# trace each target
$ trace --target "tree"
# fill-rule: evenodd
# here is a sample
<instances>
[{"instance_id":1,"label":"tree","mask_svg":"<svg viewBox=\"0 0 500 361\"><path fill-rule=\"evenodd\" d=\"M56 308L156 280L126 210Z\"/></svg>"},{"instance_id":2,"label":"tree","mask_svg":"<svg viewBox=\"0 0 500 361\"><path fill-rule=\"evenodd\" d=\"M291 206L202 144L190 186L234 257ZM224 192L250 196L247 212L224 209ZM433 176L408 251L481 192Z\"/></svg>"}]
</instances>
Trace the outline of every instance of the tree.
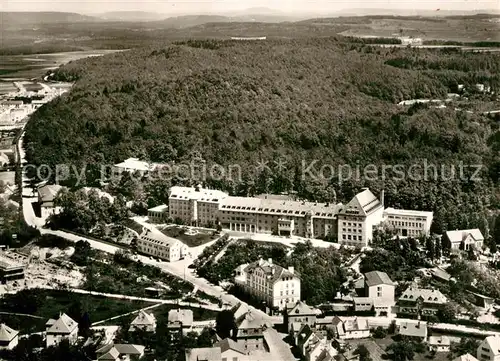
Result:
<instances>
[{"instance_id":1,"label":"tree","mask_svg":"<svg viewBox=\"0 0 500 361\"><path fill-rule=\"evenodd\" d=\"M496 216L494 224L494 229L492 237L492 239L495 244L499 244L500 242L500 214Z\"/></svg>"},{"instance_id":2,"label":"tree","mask_svg":"<svg viewBox=\"0 0 500 361\"><path fill-rule=\"evenodd\" d=\"M373 330L372 333L373 337L381 339L386 337L387 335L387 330L380 326L379 326Z\"/></svg>"},{"instance_id":3,"label":"tree","mask_svg":"<svg viewBox=\"0 0 500 361\"><path fill-rule=\"evenodd\" d=\"M490 252L490 253L494 254L498 251L497 246L497 244L493 238L491 239L490 240L489 246Z\"/></svg>"},{"instance_id":4,"label":"tree","mask_svg":"<svg viewBox=\"0 0 500 361\"><path fill-rule=\"evenodd\" d=\"M235 335L237 328L233 312L229 310L223 310L217 314L216 321L216 331L219 336L223 339L230 337L235 337Z\"/></svg>"},{"instance_id":5,"label":"tree","mask_svg":"<svg viewBox=\"0 0 500 361\"><path fill-rule=\"evenodd\" d=\"M437 314L437 316L440 322L447 323L452 323L456 318L457 309L455 305L451 303L447 303L442 307L440 308Z\"/></svg>"},{"instance_id":6,"label":"tree","mask_svg":"<svg viewBox=\"0 0 500 361\"><path fill-rule=\"evenodd\" d=\"M73 262L77 265L82 266L87 266L89 263L89 258L92 256L93 252L89 242L84 240L79 240L75 245L75 251L71 258Z\"/></svg>"},{"instance_id":7,"label":"tree","mask_svg":"<svg viewBox=\"0 0 500 361\"><path fill-rule=\"evenodd\" d=\"M414 355L415 351L413 343L412 343L407 340L403 340L390 344L386 349L386 351L392 352L394 361L404 361L413 360Z\"/></svg>"},{"instance_id":8,"label":"tree","mask_svg":"<svg viewBox=\"0 0 500 361\"><path fill-rule=\"evenodd\" d=\"M476 339L463 337L464 338L461 338L459 343L452 343L452 345L451 350L453 354L458 355L463 355L469 353L473 355L475 354L479 346L480 342Z\"/></svg>"},{"instance_id":9,"label":"tree","mask_svg":"<svg viewBox=\"0 0 500 361\"><path fill-rule=\"evenodd\" d=\"M362 344L361 344L357 346L358 347L354 350L354 354L357 355L359 355L359 361L371 361L370 353L366 346Z\"/></svg>"}]
</instances>

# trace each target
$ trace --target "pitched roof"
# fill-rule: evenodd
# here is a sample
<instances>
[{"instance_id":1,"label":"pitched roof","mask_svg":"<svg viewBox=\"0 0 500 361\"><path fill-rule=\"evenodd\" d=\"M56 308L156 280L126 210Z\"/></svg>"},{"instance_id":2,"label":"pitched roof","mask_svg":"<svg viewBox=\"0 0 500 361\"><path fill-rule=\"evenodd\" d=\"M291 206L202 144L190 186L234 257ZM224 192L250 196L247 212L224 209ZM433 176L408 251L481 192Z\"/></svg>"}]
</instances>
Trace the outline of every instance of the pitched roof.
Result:
<instances>
[{"instance_id":1,"label":"pitched roof","mask_svg":"<svg viewBox=\"0 0 500 361\"><path fill-rule=\"evenodd\" d=\"M98 357L98 360L116 360L118 359L120 355L118 351L114 348L112 348L107 352L102 355L103 356Z\"/></svg>"},{"instance_id":2,"label":"pitched roof","mask_svg":"<svg viewBox=\"0 0 500 361\"><path fill-rule=\"evenodd\" d=\"M451 343L449 337L445 336L430 336L428 341L429 345L444 346L450 346Z\"/></svg>"},{"instance_id":3,"label":"pitched roof","mask_svg":"<svg viewBox=\"0 0 500 361\"><path fill-rule=\"evenodd\" d=\"M401 296L398 300L409 301L417 301L417 299L421 297L424 303L438 304L447 303L447 298L439 290L409 287Z\"/></svg>"},{"instance_id":4,"label":"pitched roof","mask_svg":"<svg viewBox=\"0 0 500 361\"><path fill-rule=\"evenodd\" d=\"M164 212L168 211L168 206L164 204L148 209L149 212Z\"/></svg>"},{"instance_id":5,"label":"pitched roof","mask_svg":"<svg viewBox=\"0 0 500 361\"><path fill-rule=\"evenodd\" d=\"M19 333L19 331L17 331L2 323L1 325L0 323L0 341L7 342L9 342L16 337Z\"/></svg>"},{"instance_id":6,"label":"pitched roof","mask_svg":"<svg viewBox=\"0 0 500 361\"><path fill-rule=\"evenodd\" d=\"M168 316L168 322L171 323L180 323L184 326L188 326L189 327L192 325L193 321L193 311L188 309L174 309L169 311Z\"/></svg>"},{"instance_id":7,"label":"pitched roof","mask_svg":"<svg viewBox=\"0 0 500 361\"><path fill-rule=\"evenodd\" d=\"M155 169L156 165L157 164L146 162L147 161L142 161L137 158L128 158L122 162L114 165L115 167L124 169L128 170L141 171L150 171Z\"/></svg>"},{"instance_id":8,"label":"pitched roof","mask_svg":"<svg viewBox=\"0 0 500 361\"><path fill-rule=\"evenodd\" d=\"M413 337L422 337L422 338L427 336L427 323L424 321L412 321L408 320L410 321L405 321L400 323L399 328L399 333L402 335Z\"/></svg>"},{"instance_id":9,"label":"pitched roof","mask_svg":"<svg viewBox=\"0 0 500 361\"><path fill-rule=\"evenodd\" d=\"M243 345L229 338L227 338L215 344L214 343L214 347L220 347L222 353L226 352L228 350L233 350L240 353L244 355L246 354L245 349Z\"/></svg>"},{"instance_id":10,"label":"pitched roof","mask_svg":"<svg viewBox=\"0 0 500 361\"><path fill-rule=\"evenodd\" d=\"M143 326L151 326L156 324L156 320L153 314L148 313L143 310L141 310L137 316L131 323L131 325L138 326L138 325Z\"/></svg>"},{"instance_id":11,"label":"pitched roof","mask_svg":"<svg viewBox=\"0 0 500 361\"><path fill-rule=\"evenodd\" d=\"M369 330L368 324L368 322L366 319L356 318L354 319L349 319L344 321L344 328L346 332L351 331Z\"/></svg>"},{"instance_id":12,"label":"pitched roof","mask_svg":"<svg viewBox=\"0 0 500 361\"><path fill-rule=\"evenodd\" d=\"M489 336L484 339L483 344L486 343L490 349L493 355L496 356L500 355L500 336Z\"/></svg>"},{"instance_id":13,"label":"pitched roof","mask_svg":"<svg viewBox=\"0 0 500 361\"><path fill-rule=\"evenodd\" d=\"M220 361L222 358L221 351L220 347L208 347L206 348L198 348L188 349L185 351L186 361Z\"/></svg>"},{"instance_id":14,"label":"pitched roof","mask_svg":"<svg viewBox=\"0 0 500 361\"><path fill-rule=\"evenodd\" d=\"M459 243L463 241L468 235L470 235L477 241L483 241L484 237L479 229L475 228L477 229L459 230L451 231L447 231L446 234L447 237L451 243Z\"/></svg>"},{"instance_id":15,"label":"pitched roof","mask_svg":"<svg viewBox=\"0 0 500 361\"><path fill-rule=\"evenodd\" d=\"M383 207L379 200L369 189L366 189L361 192L355 195L352 199L342 210L341 214L356 214L365 216L371 214L377 210Z\"/></svg>"},{"instance_id":16,"label":"pitched roof","mask_svg":"<svg viewBox=\"0 0 500 361\"><path fill-rule=\"evenodd\" d=\"M271 283L276 283L282 276L289 277L296 277L300 278L300 275L294 271L293 273L279 265L272 263L272 260L267 260L259 259L261 260L250 263L244 270L245 272L249 273L253 272L258 269L260 269L264 272L266 276L270 278Z\"/></svg>"},{"instance_id":17,"label":"pitched roof","mask_svg":"<svg viewBox=\"0 0 500 361\"><path fill-rule=\"evenodd\" d=\"M256 315L252 312L248 310L241 322L238 326L238 329L254 329L263 328L264 325L265 327L265 321L260 317Z\"/></svg>"},{"instance_id":18,"label":"pitched roof","mask_svg":"<svg viewBox=\"0 0 500 361\"><path fill-rule=\"evenodd\" d=\"M475 357L468 353L460 356L459 356L452 361L479 361Z\"/></svg>"},{"instance_id":19,"label":"pitched roof","mask_svg":"<svg viewBox=\"0 0 500 361\"><path fill-rule=\"evenodd\" d=\"M55 320L49 320L46 325L51 327L45 332L49 333L64 334L69 334L79 327L78 326L77 322L72 319L64 313L54 322L51 322Z\"/></svg>"},{"instance_id":20,"label":"pitched roof","mask_svg":"<svg viewBox=\"0 0 500 361\"><path fill-rule=\"evenodd\" d=\"M180 240L170 237L157 230L152 230L145 228L144 227L144 231L140 236L141 240L146 240L150 242L154 243L158 245L169 247L175 246L177 244L182 243Z\"/></svg>"},{"instance_id":21,"label":"pitched roof","mask_svg":"<svg viewBox=\"0 0 500 361\"><path fill-rule=\"evenodd\" d=\"M297 315L314 315L316 314L314 310L304 302L299 300L296 303L288 312L288 315L292 316Z\"/></svg>"},{"instance_id":22,"label":"pitched roof","mask_svg":"<svg viewBox=\"0 0 500 361\"><path fill-rule=\"evenodd\" d=\"M145 348L145 347L141 345L129 344L118 344L110 343L96 350L97 355L98 354L104 354L108 353L112 350L115 350L120 355L139 355L143 353Z\"/></svg>"},{"instance_id":23,"label":"pitched roof","mask_svg":"<svg viewBox=\"0 0 500 361\"><path fill-rule=\"evenodd\" d=\"M430 271L431 275L437 278L439 278L445 281L450 281L452 277L451 276L451 275L441 268L437 267L430 269Z\"/></svg>"},{"instance_id":24,"label":"pitched roof","mask_svg":"<svg viewBox=\"0 0 500 361\"><path fill-rule=\"evenodd\" d=\"M374 286L380 285L382 284L394 286L394 284L391 280L387 274L387 273L379 271L373 271L365 273L365 281L366 283L369 287Z\"/></svg>"},{"instance_id":25,"label":"pitched roof","mask_svg":"<svg viewBox=\"0 0 500 361\"><path fill-rule=\"evenodd\" d=\"M63 187L59 185L45 185L38 188L38 192L40 199L41 197L42 202L52 202L58 193Z\"/></svg>"}]
</instances>

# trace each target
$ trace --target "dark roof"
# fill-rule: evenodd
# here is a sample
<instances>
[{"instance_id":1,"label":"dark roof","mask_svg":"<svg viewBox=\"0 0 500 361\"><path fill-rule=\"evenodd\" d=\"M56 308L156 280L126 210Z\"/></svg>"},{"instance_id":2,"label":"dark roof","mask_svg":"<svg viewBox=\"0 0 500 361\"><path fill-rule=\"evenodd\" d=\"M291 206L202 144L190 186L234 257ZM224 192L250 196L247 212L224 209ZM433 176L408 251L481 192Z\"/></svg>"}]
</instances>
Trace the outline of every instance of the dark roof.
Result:
<instances>
[{"instance_id":1,"label":"dark roof","mask_svg":"<svg viewBox=\"0 0 500 361\"><path fill-rule=\"evenodd\" d=\"M370 271L372 272L365 273L365 281L366 283L369 287L383 284L388 285L392 285L393 287L394 283L391 280L387 274L388 273L377 271Z\"/></svg>"},{"instance_id":2,"label":"dark roof","mask_svg":"<svg viewBox=\"0 0 500 361\"><path fill-rule=\"evenodd\" d=\"M244 346L239 343L238 343L231 339L227 338L215 344L214 347L220 347L222 353L230 349L240 353L244 355L246 354L245 351Z\"/></svg>"}]
</instances>

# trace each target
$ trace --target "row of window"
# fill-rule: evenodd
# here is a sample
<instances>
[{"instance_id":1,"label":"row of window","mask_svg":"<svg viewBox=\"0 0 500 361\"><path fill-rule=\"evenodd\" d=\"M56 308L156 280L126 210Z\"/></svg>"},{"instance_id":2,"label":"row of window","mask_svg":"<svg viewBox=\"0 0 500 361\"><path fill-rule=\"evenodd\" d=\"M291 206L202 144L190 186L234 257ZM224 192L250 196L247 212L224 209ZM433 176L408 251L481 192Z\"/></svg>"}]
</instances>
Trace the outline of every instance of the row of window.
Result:
<instances>
[{"instance_id":1,"label":"row of window","mask_svg":"<svg viewBox=\"0 0 500 361\"><path fill-rule=\"evenodd\" d=\"M362 241L363 239L362 240L362 235L356 236L358 235L352 235L348 234L350 235L343 234L342 237L343 240L355 240L355 241L357 240Z\"/></svg>"}]
</instances>

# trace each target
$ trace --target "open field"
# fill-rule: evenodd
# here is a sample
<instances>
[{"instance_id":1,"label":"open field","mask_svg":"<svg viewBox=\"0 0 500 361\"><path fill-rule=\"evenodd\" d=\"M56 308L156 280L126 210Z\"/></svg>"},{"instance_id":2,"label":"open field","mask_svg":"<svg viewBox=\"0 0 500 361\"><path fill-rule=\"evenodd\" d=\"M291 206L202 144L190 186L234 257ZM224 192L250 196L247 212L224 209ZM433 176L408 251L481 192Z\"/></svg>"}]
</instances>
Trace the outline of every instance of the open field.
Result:
<instances>
[{"instance_id":1,"label":"open field","mask_svg":"<svg viewBox=\"0 0 500 361\"><path fill-rule=\"evenodd\" d=\"M0 312L9 312L37 316L37 318L31 317L0 314L0 320L13 328L18 330L22 333L43 331L45 324L49 318L57 318L60 312L65 312L71 317L76 318L75 313L83 312L87 311L90 317L91 322L97 321L139 309L150 305L144 302L111 299L95 296L74 294L70 292L62 290L54 290L32 289L12 294L5 295L0 302Z\"/></svg>"}]
</instances>

